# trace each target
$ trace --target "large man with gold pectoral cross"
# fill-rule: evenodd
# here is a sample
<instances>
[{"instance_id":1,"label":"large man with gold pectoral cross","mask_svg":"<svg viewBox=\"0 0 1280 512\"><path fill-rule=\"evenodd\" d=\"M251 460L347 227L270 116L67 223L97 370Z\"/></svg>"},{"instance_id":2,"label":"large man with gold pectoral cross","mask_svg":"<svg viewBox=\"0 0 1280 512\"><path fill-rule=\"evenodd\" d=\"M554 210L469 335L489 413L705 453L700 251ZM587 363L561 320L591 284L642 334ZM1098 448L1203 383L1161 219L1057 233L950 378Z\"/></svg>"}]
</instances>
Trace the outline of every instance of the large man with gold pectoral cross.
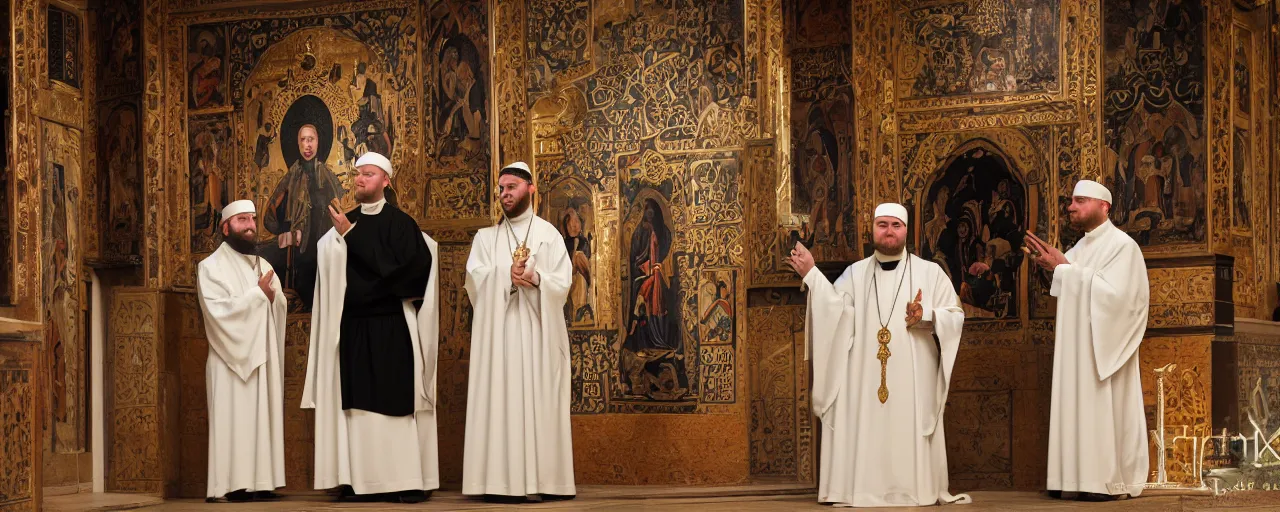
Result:
<instances>
[{"instance_id":1,"label":"large man with gold pectoral cross","mask_svg":"<svg viewBox=\"0 0 1280 512\"><path fill-rule=\"evenodd\" d=\"M809 290L806 326L806 356L813 359L812 408L822 421L819 502L858 507L911 506L970 502L968 495L950 495L942 418L965 315L949 278L937 264L912 255L905 250L908 217L906 207L888 202L877 207L873 223L874 255L850 265L833 285L815 266L812 254L798 242L787 261Z\"/></svg>"}]
</instances>

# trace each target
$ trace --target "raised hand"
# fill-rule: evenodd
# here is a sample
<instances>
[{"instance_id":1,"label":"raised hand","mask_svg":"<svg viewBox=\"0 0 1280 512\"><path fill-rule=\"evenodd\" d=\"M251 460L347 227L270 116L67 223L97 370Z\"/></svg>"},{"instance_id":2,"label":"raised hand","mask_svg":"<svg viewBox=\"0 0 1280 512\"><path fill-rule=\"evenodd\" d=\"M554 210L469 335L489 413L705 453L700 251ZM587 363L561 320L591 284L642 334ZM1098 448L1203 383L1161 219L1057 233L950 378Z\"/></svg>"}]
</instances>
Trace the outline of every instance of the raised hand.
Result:
<instances>
[{"instance_id":1,"label":"raised hand","mask_svg":"<svg viewBox=\"0 0 1280 512\"><path fill-rule=\"evenodd\" d=\"M798 241L786 261L791 268L798 273L801 278L804 278L815 265L813 256L807 248Z\"/></svg>"},{"instance_id":2,"label":"raised hand","mask_svg":"<svg viewBox=\"0 0 1280 512\"><path fill-rule=\"evenodd\" d=\"M346 216L336 209L333 205L329 205L328 209L334 226L339 235L345 235L351 228L352 224L346 217Z\"/></svg>"},{"instance_id":3,"label":"raised hand","mask_svg":"<svg viewBox=\"0 0 1280 512\"><path fill-rule=\"evenodd\" d=\"M1069 263L1063 253L1051 245L1037 237L1033 232L1027 230L1027 235L1023 251L1027 253L1035 263L1044 269L1051 272L1059 265Z\"/></svg>"},{"instance_id":4,"label":"raised hand","mask_svg":"<svg viewBox=\"0 0 1280 512\"><path fill-rule=\"evenodd\" d=\"M915 326L923 318L923 308L921 304L922 298L922 289L918 289L917 294L913 301L907 304L906 309L906 324L908 328Z\"/></svg>"},{"instance_id":5,"label":"raised hand","mask_svg":"<svg viewBox=\"0 0 1280 512\"><path fill-rule=\"evenodd\" d=\"M272 287L272 282L274 275L274 270L270 270L258 279L258 286L268 298L270 302L274 302L275 291Z\"/></svg>"}]
</instances>

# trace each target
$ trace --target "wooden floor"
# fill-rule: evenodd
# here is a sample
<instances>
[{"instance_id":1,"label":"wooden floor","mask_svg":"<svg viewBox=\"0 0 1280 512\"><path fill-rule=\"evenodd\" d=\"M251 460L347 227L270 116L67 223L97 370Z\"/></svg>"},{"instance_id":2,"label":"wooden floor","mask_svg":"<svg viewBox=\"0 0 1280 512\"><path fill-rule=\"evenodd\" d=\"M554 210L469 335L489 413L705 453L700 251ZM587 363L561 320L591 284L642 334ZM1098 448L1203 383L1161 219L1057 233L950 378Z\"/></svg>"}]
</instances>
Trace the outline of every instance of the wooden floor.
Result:
<instances>
[{"instance_id":1,"label":"wooden floor","mask_svg":"<svg viewBox=\"0 0 1280 512\"><path fill-rule=\"evenodd\" d=\"M708 488L644 488L640 493L634 487L580 486L580 496L573 501L519 505L498 505L463 496L456 491L437 492L427 503L412 505L336 503L321 495L293 495L280 502L239 504L209 504L199 500L171 500L158 504L153 501L128 507L119 495L77 495L50 498L45 508L62 512L77 511L140 509L150 511L301 511L355 509L386 510L497 510L528 509L562 511L637 511L663 509L705 512L801 510L831 510L829 506L818 505L812 491L783 486L766 495L743 495L762 490L742 487ZM944 509L959 512L1109 510L1143 512L1218 511L1280 511L1280 491L1254 491L1231 493L1221 497L1167 494L1148 495L1138 498L1104 504L1054 500L1036 492L971 492L974 504L949 506ZM884 509L897 511L912 510L944 510L937 507Z\"/></svg>"}]
</instances>

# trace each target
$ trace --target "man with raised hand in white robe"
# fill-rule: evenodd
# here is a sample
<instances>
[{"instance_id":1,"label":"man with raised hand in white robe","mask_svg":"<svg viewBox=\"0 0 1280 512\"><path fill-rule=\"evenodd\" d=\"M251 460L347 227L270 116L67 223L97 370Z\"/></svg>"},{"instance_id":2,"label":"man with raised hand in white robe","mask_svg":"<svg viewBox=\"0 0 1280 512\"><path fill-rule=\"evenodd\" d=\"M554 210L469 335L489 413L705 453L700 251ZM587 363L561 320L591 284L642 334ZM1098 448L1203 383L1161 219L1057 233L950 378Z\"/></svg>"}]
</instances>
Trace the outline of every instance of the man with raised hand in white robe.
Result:
<instances>
[{"instance_id":1,"label":"man with raised hand in white robe","mask_svg":"<svg viewBox=\"0 0 1280 512\"><path fill-rule=\"evenodd\" d=\"M572 264L561 235L553 225L534 214L532 206L533 178L528 166L520 161L501 169L498 184L504 219L497 225L479 230L474 239L466 266L465 287L474 310L471 347L463 469L463 494L484 496L489 501L508 502L569 499L575 495L570 422L570 363L568 334L563 310L572 282Z\"/></svg>"},{"instance_id":2,"label":"man with raised hand in white robe","mask_svg":"<svg viewBox=\"0 0 1280 512\"><path fill-rule=\"evenodd\" d=\"M850 507L926 506L941 503L970 503L968 495L949 495L943 414L964 320L963 311L949 277L936 263L921 259L905 250L908 216L904 206L887 202L876 207L873 228L874 255L850 265L833 285L815 266L812 254L798 242L787 261L809 290L806 326L807 357L813 360L812 407L822 424L818 502Z\"/></svg>"},{"instance_id":3,"label":"man with raised hand in white robe","mask_svg":"<svg viewBox=\"0 0 1280 512\"><path fill-rule=\"evenodd\" d=\"M198 296L209 346L205 370L209 427L207 495L209 500L238 502L277 498L273 490L285 486L283 427L283 378L284 334L287 309L285 296L270 264L255 254L256 230L256 210L253 201L239 200L227 205L222 212L221 230L224 240L217 250L198 264Z\"/></svg>"},{"instance_id":4,"label":"man with raised hand in white robe","mask_svg":"<svg viewBox=\"0 0 1280 512\"><path fill-rule=\"evenodd\" d=\"M385 193L395 172L389 160L383 155L368 152L357 160L356 197L361 206L345 215L329 207L334 226L319 242L317 278L313 305L308 367L301 406L315 409L315 489L341 488L342 495L360 501L420 502L428 499L431 491L439 487L437 436L435 411L438 344L437 263L435 243L418 229L415 219L386 201ZM419 312L412 303L420 297L424 302Z\"/></svg>"},{"instance_id":5,"label":"man with raised hand in white robe","mask_svg":"<svg viewBox=\"0 0 1280 512\"><path fill-rule=\"evenodd\" d=\"M1057 297L1057 307L1047 481L1050 496L1061 498L1064 493L1078 493L1077 499L1088 501L1108 501L1141 494L1149 469L1148 436L1141 385L1138 348L1144 336L1149 306L1149 287L1144 258L1136 241L1112 224L1108 217L1112 195L1106 187L1089 179L1077 182L1068 211L1072 226L1086 233L1065 255L1029 231L1025 251L1031 254L1031 259L1052 274L1051 295Z\"/></svg>"}]
</instances>

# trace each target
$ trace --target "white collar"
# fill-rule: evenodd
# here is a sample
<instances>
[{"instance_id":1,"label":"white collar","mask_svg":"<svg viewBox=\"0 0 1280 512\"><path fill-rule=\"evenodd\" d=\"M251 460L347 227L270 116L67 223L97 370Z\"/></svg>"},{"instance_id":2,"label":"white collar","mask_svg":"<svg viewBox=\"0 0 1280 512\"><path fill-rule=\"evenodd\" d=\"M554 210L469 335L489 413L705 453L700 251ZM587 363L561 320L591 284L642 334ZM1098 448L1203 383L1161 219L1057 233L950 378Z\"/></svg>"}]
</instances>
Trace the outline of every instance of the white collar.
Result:
<instances>
[{"instance_id":1,"label":"white collar","mask_svg":"<svg viewBox=\"0 0 1280 512\"><path fill-rule=\"evenodd\" d=\"M1084 236L1087 238L1094 238L1101 235L1109 229L1107 228L1114 227L1108 217L1104 222L1090 231L1086 232Z\"/></svg>"},{"instance_id":2,"label":"white collar","mask_svg":"<svg viewBox=\"0 0 1280 512\"><path fill-rule=\"evenodd\" d=\"M522 223L525 221L530 219L533 215L533 208L531 204L522 213L514 217L509 217L509 219L513 224L518 223Z\"/></svg>"},{"instance_id":3,"label":"white collar","mask_svg":"<svg viewBox=\"0 0 1280 512\"><path fill-rule=\"evenodd\" d=\"M386 203L385 197L373 203L360 203L360 209L362 214L371 215L377 215L381 212Z\"/></svg>"}]
</instances>

